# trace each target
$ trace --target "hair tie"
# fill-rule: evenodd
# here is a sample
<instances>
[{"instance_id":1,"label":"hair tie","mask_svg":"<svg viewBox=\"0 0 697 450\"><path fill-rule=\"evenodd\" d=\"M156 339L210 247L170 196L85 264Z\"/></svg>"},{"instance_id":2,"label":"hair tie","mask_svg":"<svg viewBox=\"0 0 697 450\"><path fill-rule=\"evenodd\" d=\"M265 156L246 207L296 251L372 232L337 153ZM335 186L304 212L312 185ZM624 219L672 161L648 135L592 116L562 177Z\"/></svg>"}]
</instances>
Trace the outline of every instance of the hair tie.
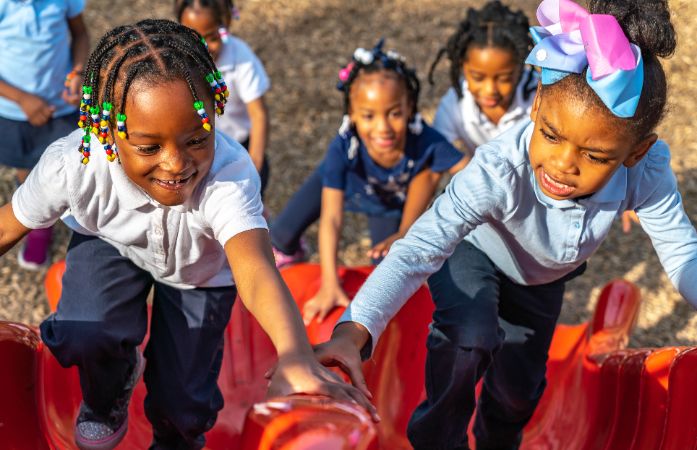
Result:
<instances>
[{"instance_id":1,"label":"hair tie","mask_svg":"<svg viewBox=\"0 0 697 450\"><path fill-rule=\"evenodd\" d=\"M587 68L586 80L589 85L615 116L625 118L631 117L635 114L639 101L643 84L643 64L640 48L628 40L615 17L610 15L592 14L571 0L543 0L537 10L537 16L541 26L530 29L535 45L525 62L542 68L542 84L546 85L553 84L572 73L581 73Z\"/></svg>"}]
</instances>

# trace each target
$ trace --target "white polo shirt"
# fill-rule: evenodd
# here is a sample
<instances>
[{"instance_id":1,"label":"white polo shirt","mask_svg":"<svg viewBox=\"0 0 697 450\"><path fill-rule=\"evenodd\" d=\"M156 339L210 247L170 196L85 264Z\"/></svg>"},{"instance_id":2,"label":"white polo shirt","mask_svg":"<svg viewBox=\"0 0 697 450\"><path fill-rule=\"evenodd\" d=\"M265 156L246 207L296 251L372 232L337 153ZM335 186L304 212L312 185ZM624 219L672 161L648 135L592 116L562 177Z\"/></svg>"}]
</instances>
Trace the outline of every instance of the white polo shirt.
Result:
<instances>
[{"instance_id":1,"label":"white polo shirt","mask_svg":"<svg viewBox=\"0 0 697 450\"><path fill-rule=\"evenodd\" d=\"M452 86L443 97L440 102L434 118L433 127L442 134L452 143L458 140L462 140L471 151L483 144L495 138L521 121L529 117L539 78L537 72L527 67L522 74L511 104L497 124L493 123L480 109L468 88L466 81L463 76L461 88L464 96L459 99L455 90Z\"/></svg>"},{"instance_id":2,"label":"white polo shirt","mask_svg":"<svg viewBox=\"0 0 697 450\"><path fill-rule=\"evenodd\" d=\"M248 45L240 39L231 35L228 42L223 45L216 64L230 90L230 95L226 104L224 115L216 119L216 125L220 131L227 133L239 142L243 142L249 137L251 123L247 110L247 104L261 97L270 87L270 81L261 62Z\"/></svg>"},{"instance_id":3,"label":"white polo shirt","mask_svg":"<svg viewBox=\"0 0 697 450\"><path fill-rule=\"evenodd\" d=\"M94 148L89 164L83 166L78 149L83 132L79 129L49 146L25 183L18 188L12 199L13 213L23 225L32 229L49 227L60 218L75 232L99 237L110 244L139 267L151 273L155 280L179 288L230 286L234 284L223 246L234 235L252 229L267 228L260 196L260 180L246 150L233 140L222 133L216 133L215 155L209 174L200 183L187 203L171 207L160 205L128 178L119 162L109 163L101 149Z\"/></svg>"}]
</instances>

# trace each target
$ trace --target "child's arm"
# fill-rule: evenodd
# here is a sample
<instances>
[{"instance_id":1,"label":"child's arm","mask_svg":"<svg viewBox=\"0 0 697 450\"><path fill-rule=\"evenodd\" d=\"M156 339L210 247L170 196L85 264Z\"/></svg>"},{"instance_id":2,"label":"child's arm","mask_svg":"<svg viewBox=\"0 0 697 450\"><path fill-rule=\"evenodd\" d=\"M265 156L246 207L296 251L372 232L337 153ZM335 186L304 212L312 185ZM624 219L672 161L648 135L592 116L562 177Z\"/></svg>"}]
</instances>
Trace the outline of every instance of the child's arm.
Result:
<instances>
[{"instance_id":1,"label":"child's arm","mask_svg":"<svg viewBox=\"0 0 697 450\"><path fill-rule=\"evenodd\" d=\"M0 257L8 251L28 233L29 233L30 229L21 224L17 219L12 209L11 202L0 207Z\"/></svg>"},{"instance_id":2,"label":"child's arm","mask_svg":"<svg viewBox=\"0 0 697 450\"><path fill-rule=\"evenodd\" d=\"M269 396L288 395L294 393L312 393L326 395L342 400L358 402L376 417L376 411L362 392L344 383L334 374L321 366L315 358L296 306L274 263L268 232L263 229L253 229L236 234L226 242L225 249L234 277L240 298L270 338L278 353L278 364L274 372L269 388Z\"/></svg>"},{"instance_id":3,"label":"child's arm","mask_svg":"<svg viewBox=\"0 0 697 450\"><path fill-rule=\"evenodd\" d=\"M249 139L249 154L258 172L261 171L268 138L268 131L269 123L266 105L263 96L246 104L251 123L251 127Z\"/></svg>"},{"instance_id":4,"label":"child's arm","mask_svg":"<svg viewBox=\"0 0 697 450\"><path fill-rule=\"evenodd\" d=\"M677 188L677 182L670 166L670 157L668 147L659 141L646 156L647 162L644 177L638 190L638 201L636 205L629 205L630 209L635 209L641 226L650 238L665 271L680 294L697 308L697 233L684 210L680 193Z\"/></svg>"},{"instance_id":5,"label":"child's arm","mask_svg":"<svg viewBox=\"0 0 697 450\"><path fill-rule=\"evenodd\" d=\"M322 202L319 229L319 251L321 270L321 286L317 294L304 305L304 319L307 324L316 315L320 321L336 306L346 306L350 303L348 297L341 287L337 271L337 256L343 221L343 212L344 190L325 187L322 190Z\"/></svg>"},{"instance_id":6,"label":"child's arm","mask_svg":"<svg viewBox=\"0 0 697 450\"><path fill-rule=\"evenodd\" d=\"M18 104L27 117L28 122L34 126L41 126L47 123L51 118L55 110L54 106L48 104L45 100L38 96L31 94L0 80L0 96L8 99Z\"/></svg>"},{"instance_id":7,"label":"child's arm","mask_svg":"<svg viewBox=\"0 0 697 450\"><path fill-rule=\"evenodd\" d=\"M68 19L68 24L72 38L71 49L73 64L72 72L74 76L66 82L66 88L63 94L63 99L67 102L77 106L80 102L83 77L82 73L86 64L89 53L89 39L88 32L81 13L73 17Z\"/></svg>"},{"instance_id":8,"label":"child's arm","mask_svg":"<svg viewBox=\"0 0 697 450\"><path fill-rule=\"evenodd\" d=\"M433 197L442 175L427 168L418 173L410 182L408 187L407 194L398 231L373 247L368 253L371 258L376 259L383 257L387 254L392 244L398 239L402 238L407 232L411 226L427 208Z\"/></svg>"}]
</instances>

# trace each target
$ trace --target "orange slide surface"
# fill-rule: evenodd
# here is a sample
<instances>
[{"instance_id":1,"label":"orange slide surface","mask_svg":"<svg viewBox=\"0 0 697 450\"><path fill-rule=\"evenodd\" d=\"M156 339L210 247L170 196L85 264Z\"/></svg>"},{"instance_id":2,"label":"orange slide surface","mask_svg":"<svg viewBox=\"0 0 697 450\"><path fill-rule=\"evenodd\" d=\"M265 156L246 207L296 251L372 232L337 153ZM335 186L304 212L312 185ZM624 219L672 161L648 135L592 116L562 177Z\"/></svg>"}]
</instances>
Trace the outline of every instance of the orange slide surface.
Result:
<instances>
[{"instance_id":1,"label":"orange slide surface","mask_svg":"<svg viewBox=\"0 0 697 450\"><path fill-rule=\"evenodd\" d=\"M522 449L697 450L697 348L626 349L626 345L637 315L640 299L636 286L618 279L608 284L601 294L592 321L578 325L558 325L548 360L548 387L535 414L526 429ZM263 374L275 363L275 353L269 340L239 300L225 335L225 355L219 383L226 402L214 428L207 435L207 449L319 450L324 449L410 449L404 433L411 413L424 396L425 343L433 307L428 289L424 286L415 294L389 325L372 359L364 364L365 376L382 420L376 425L360 407L317 396L296 396L265 400L266 381ZM23 324L0 322L0 449L74 449L73 426L81 396L76 369L62 369L37 336L37 330ZM119 449L145 449L151 444L151 432L142 407L145 391L142 381L135 391L130 407L129 431ZM302 264L281 271L300 308L319 289L320 273L318 265ZM326 341L341 311L336 310L322 323L313 322L306 327L312 343ZM372 269L368 268L341 269L343 287L352 297ZM50 269L45 283L53 310L60 293L60 281L64 267L61 262Z\"/></svg>"}]
</instances>

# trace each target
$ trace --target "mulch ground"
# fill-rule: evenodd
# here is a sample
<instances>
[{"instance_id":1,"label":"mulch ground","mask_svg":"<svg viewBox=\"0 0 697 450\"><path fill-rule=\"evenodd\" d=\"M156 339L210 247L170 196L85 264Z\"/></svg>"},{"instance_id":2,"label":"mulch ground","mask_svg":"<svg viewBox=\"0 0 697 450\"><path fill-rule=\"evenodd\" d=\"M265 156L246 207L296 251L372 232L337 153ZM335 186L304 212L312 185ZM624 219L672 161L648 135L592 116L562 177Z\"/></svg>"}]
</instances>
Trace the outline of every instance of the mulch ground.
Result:
<instances>
[{"instance_id":1,"label":"mulch ground","mask_svg":"<svg viewBox=\"0 0 697 450\"><path fill-rule=\"evenodd\" d=\"M355 0L240 0L242 19L234 24L233 31L250 44L264 62L273 84L268 100L271 118L271 141L268 152L272 168L271 182L267 191L267 206L276 213L319 161L341 120L341 97L334 88L337 71L357 46L371 47L380 36L387 37L387 46L399 50L418 69L422 80L421 108L426 117L432 116L435 106L447 88L446 64L441 64L434 87L426 85L425 75L437 50L452 32L468 6L482 2L457 0L382 0L370 2ZM615 278L628 278L642 288L643 304L631 346L697 345L697 314L687 302L682 300L665 275L647 236L637 227L627 236L616 225L600 250L591 258L586 274L568 285L561 322L574 323L588 319L593 310L596 296L606 282ZM686 208L693 222L697 224L697 130L691 122L697 111L693 95L697 94L697 71L694 59L697 54L697 33L688 21L697 14L697 4L688 0L670 0L680 44L675 56L665 62L670 84L670 113L659 129L661 137L671 145L674 169L679 180ZM38 324L48 313L42 285L44 272L28 272L17 267L15 249L0 259L0 319ZM148 17L172 17L170 0L90 0L85 13L93 43L110 27ZM369 241L361 217L350 216L346 224L341 259L347 265L368 264L365 255ZM0 168L0 203L9 202L14 186L11 170ZM53 255L54 262L64 257L68 233L60 223L56 228ZM533 17L537 1L509 0L508 4L521 8ZM307 235L310 243L316 250L316 230L314 226Z\"/></svg>"}]
</instances>

